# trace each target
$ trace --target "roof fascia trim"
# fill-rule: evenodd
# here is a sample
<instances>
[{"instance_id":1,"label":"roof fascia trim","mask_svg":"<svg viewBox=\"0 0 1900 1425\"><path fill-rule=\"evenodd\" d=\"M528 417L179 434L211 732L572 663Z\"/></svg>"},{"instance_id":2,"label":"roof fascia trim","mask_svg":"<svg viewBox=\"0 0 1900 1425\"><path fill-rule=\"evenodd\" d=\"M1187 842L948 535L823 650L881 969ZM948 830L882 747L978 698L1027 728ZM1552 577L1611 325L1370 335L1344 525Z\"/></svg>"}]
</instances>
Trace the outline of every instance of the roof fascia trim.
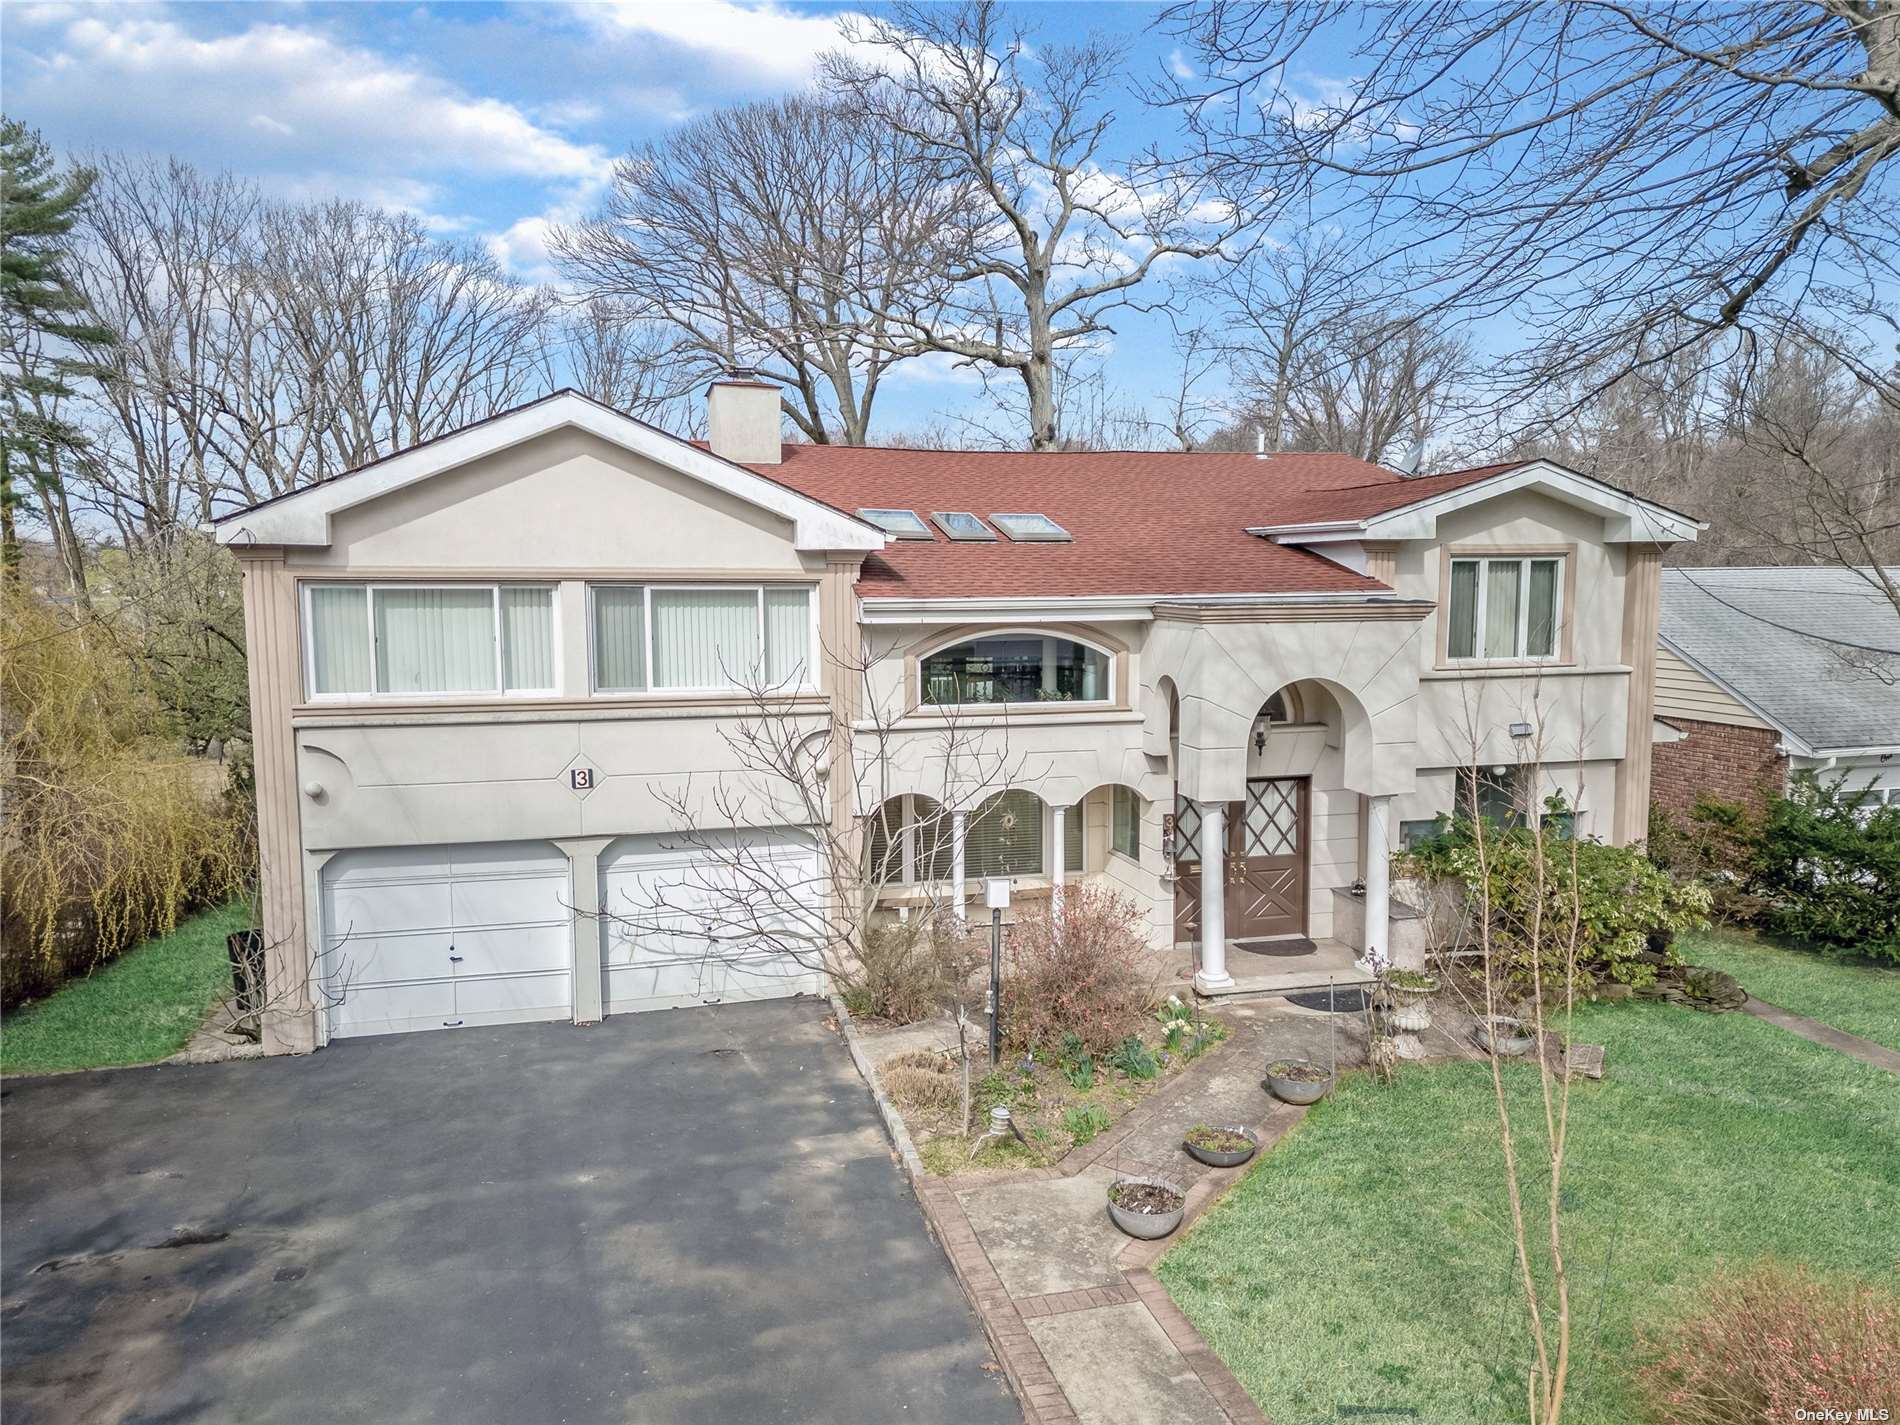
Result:
<instances>
[{"instance_id":1,"label":"roof fascia trim","mask_svg":"<svg viewBox=\"0 0 1900 1425\"><path fill-rule=\"evenodd\" d=\"M508 412L325 483L315 485L260 508L235 513L213 523L217 542L322 547L332 542L331 523L337 513L563 428L576 428L787 520L794 526L794 546L802 551L853 550L871 552L886 546L882 532L730 462L568 391Z\"/></svg>"}]
</instances>

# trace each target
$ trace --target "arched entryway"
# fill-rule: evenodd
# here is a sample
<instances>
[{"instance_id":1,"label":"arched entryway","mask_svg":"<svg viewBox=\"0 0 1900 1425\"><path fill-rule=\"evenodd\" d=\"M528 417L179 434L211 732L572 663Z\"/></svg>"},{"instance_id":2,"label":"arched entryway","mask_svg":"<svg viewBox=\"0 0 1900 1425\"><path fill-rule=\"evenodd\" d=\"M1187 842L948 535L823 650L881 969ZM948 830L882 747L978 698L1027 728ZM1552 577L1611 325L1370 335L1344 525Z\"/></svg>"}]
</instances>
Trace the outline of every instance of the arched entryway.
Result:
<instances>
[{"instance_id":1,"label":"arched entryway","mask_svg":"<svg viewBox=\"0 0 1900 1425\"><path fill-rule=\"evenodd\" d=\"M1341 710L1322 685L1292 683L1275 690L1262 702L1250 729L1241 797L1213 807L1177 795L1174 826L1176 941L1196 940L1205 907L1203 858L1218 854L1222 863L1222 918L1227 940L1243 947L1258 945L1264 950L1292 950L1307 947L1311 923L1313 775L1330 746L1336 754Z\"/></svg>"}]
</instances>

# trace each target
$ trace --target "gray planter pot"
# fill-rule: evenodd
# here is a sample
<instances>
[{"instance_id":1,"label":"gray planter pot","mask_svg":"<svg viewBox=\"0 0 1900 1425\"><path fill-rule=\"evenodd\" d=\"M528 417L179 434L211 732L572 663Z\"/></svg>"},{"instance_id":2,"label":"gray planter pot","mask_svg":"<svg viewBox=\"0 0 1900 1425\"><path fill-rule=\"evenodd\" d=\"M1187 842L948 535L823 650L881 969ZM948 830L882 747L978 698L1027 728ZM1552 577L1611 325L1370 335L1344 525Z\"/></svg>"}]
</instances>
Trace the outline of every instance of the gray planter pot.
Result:
<instances>
[{"instance_id":1,"label":"gray planter pot","mask_svg":"<svg viewBox=\"0 0 1900 1425\"><path fill-rule=\"evenodd\" d=\"M1107 1201L1108 1213L1117 1227L1131 1237L1143 1240L1155 1240L1169 1235L1179 1227L1184 1214L1185 1194L1174 1184L1156 1178L1124 1178L1121 1182L1151 1185L1164 1188L1182 1199L1182 1205L1169 1213L1148 1213L1128 1211L1119 1207L1113 1199L1114 1186L1110 1187Z\"/></svg>"},{"instance_id":2,"label":"gray planter pot","mask_svg":"<svg viewBox=\"0 0 1900 1425\"><path fill-rule=\"evenodd\" d=\"M1300 1106L1309 1105L1318 1101L1329 1092L1333 1084L1332 1075L1317 1081L1309 1082L1282 1077L1268 1070L1265 1079L1266 1088L1285 1103ZM1308 1061L1289 1061L1302 1063L1317 1068Z\"/></svg>"},{"instance_id":3,"label":"gray planter pot","mask_svg":"<svg viewBox=\"0 0 1900 1425\"><path fill-rule=\"evenodd\" d=\"M1183 1147L1190 1156L1207 1165L1218 1168L1237 1166L1249 1160L1259 1148L1258 1135L1252 1130L1239 1125L1209 1124L1205 1126L1245 1137L1249 1145L1240 1151L1220 1152L1199 1147L1187 1139L1183 1139Z\"/></svg>"},{"instance_id":4,"label":"gray planter pot","mask_svg":"<svg viewBox=\"0 0 1900 1425\"><path fill-rule=\"evenodd\" d=\"M1480 1046L1492 1055L1517 1056L1526 1054L1534 1047L1535 1039L1525 1028L1521 1021L1507 1016L1494 1016L1488 1019L1479 1019L1473 1034Z\"/></svg>"}]
</instances>

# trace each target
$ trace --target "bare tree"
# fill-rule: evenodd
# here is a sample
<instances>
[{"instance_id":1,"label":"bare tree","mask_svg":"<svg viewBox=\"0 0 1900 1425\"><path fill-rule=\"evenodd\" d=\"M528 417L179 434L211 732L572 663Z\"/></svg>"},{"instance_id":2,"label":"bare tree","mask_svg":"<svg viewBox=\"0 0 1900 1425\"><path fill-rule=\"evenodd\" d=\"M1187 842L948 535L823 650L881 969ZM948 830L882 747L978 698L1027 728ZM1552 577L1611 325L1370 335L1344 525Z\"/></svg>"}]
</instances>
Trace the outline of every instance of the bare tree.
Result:
<instances>
[{"instance_id":1,"label":"bare tree","mask_svg":"<svg viewBox=\"0 0 1900 1425\"><path fill-rule=\"evenodd\" d=\"M630 937L656 962L693 966L706 975L731 967L757 974L822 975L831 983L852 985L884 920L883 896L905 881L910 919L923 929L947 930L958 888L949 881L956 819L971 827L1008 814L991 795L1022 780L1023 766L1010 750L1007 724L948 707L934 736L899 730L903 699L889 697L878 654L864 648L826 653L831 676L857 691L855 717L831 700L821 709L786 686L740 677L746 710L723 735L736 770L712 778L654 787L676 827L668 843L686 854L686 867L598 914ZM794 845L746 834L760 828L791 828L799 837ZM900 810L895 788L929 782L933 795L909 794L909 812Z\"/></svg>"},{"instance_id":2,"label":"bare tree","mask_svg":"<svg viewBox=\"0 0 1900 1425\"><path fill-rule=\"evenodd\" d=\"M565 309L551 331L544 384L553 389L569 379L576 388L597 401L686 437L704 433L695 425L703 410L701 403L683 403L676 398L684 394L667 329L629 302L592 298Z\"/></svg>"},{"instance_id":3,"label":"bare tree","mask_svg":"<svg viewBox=\"0 0 1900 1425\"><path fill-rule=\"evenodd\" d=\"M89 483L89 500L129 541L209 518L219 506L285 492L480 419L541 389L551 296L508 278L486 251L431 239L415 219L349 203L273 206L240 180L201 175L187 165L105 157L80 236L76 266L83 290L120 343L100 356L104 374L93 395L97 456Z\"/></svg>"},{"instance_id":4,"label":"bare tree","mask_svg":"<svg viewBox=\"0 0 1900 1425\"><path fill-rule=\"evenodd\" d=\"M808 440L864 444L879 383L892 364L915 352L885 340L891 312L928 310L940 285L936 250L942 234L965 223L966 197L923 165L908 134L836 99L810 95L734 107L696 119L621 159L603 211L590 221L556 231L552 244L566 272L592 297L627 301L665 325L672 337L672 363L687 386L734 365L761 369L783 385L785 411Z\"/></svg>"},{"instance_id":5,"label":"bare tree","mask_svg":"<svg viewBox=\"0 0 1900 1425\"><path fill-rule=\"evenodd\" d=\"M952 5L898 4L887 13L845 22L858 51L828 56L826 77L873 121L887 126L914 144L936 184L976 199L959 224L942 234L949 247L930 300L890 310L885 341L894 351L940 351L980 367L1012 375L1023 384L1030 449L1054 450L1062 443L1057 396L1062 358L1111 331L1110 315L1131 302L1164 259L1213 257L1243 228L1244 211L1177 166L1152 160L1118 164L1110 157L1114 93L1125 64L1124 47L1097 37L1079 46L1037 46L1032 68L1024 30L1009 24L995 0Z\"/></svg>"},{"instance_id":6,"label":"bare tree","mask_svg":"<svg viewBox=\"0 0 1900 1425\"><path fill-rule=\"evenodd\" d=\"M1199 158L1218 179L1298 203L1368 246L1430 310L1509 317L1524 331L1524 346L1494 372L1500 406L1537 394L1553 380L1591 373L1579 399L1713 336L1741 351L1765 338L1810 329L1820 313L1858 331L1894 327L1892 295L1900 267L1900 4L1893 0L1776 0L1750 5L1502 0L1467 5L1420 0L1368 9L1321 0L1288 5L1224 2L1171 7L1164 22L1189 39L1202 62L1199 76L1165 85L1199 140ZM1841 351L1860 381L1892 393L1896 377L1870 340ZM1354 78L1334 84L1306 80L1314 55L1329 41L1350 49Z\"/></svg>"}]
</instances>

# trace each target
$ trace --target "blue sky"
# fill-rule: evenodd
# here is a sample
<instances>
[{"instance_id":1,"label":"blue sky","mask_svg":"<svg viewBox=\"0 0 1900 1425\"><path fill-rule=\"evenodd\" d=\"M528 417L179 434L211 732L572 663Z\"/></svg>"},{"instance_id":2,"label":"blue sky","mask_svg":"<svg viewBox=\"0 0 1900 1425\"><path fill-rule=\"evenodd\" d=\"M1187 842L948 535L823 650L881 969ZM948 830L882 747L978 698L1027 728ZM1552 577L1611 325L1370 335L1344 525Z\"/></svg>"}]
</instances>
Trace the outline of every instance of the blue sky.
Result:
<instances>
[{"instance_id":1,"label":"blue sky","mask_svg":"<svg viewBox=\"0 0 1900 1425\"><path fill-rule=\"evenodd\" d=\"M615 155L700 111L805 86L819 54L838 43L839 6L756 4L733 0L662 3L117 5L7 4L0 11L0 76L6 110L68 153L100 148L172 154L209 169L230 169L291 197L346 196L413 210L439 231L482 241L525 278L551 278L543 241L547 224L583 215L595 204ZM1183 60L1170 37L1148 29L1156 8L1147 5L1027 4L1015 7L1047 43L1103 30L1130 40L1130 81ZM914 427L974 401L973 382L939 363L921 367L880 394L879 428ZM1141 354L1167 350L1166 326L1130 314L1120 321L1107 369L1110 383L1131 393L1166 385L1170 377L1146 369ZM1145 112L1130 93L1118 105L1120 142L1130 149L1171 134L1172 116Z\"/></svg>"}]
</instances>

